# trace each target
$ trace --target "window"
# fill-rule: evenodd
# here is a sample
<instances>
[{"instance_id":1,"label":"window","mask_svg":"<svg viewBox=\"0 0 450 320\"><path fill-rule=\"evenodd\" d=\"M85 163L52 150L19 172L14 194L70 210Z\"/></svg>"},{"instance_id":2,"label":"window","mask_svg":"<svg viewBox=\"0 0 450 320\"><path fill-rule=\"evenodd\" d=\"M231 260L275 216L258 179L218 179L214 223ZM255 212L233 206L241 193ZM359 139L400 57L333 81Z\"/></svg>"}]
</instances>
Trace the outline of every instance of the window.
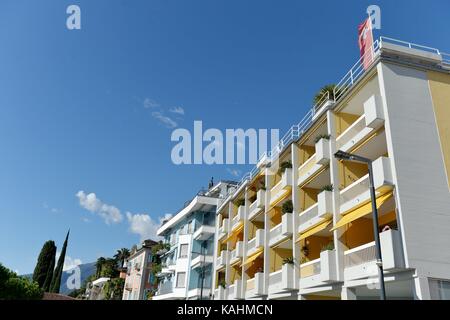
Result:
<instances>
[{"instance_id":1,"label":"window","mask_svg":"<svg viewBox=\"0 0 450 320\"><path fill-rule=\"evenodd\" d=\"M436 300L450 300L450 281L441 280L437 279L433 279L431 280L430 281L430 287L431 299Z\"/></svg>"},{"instance_id":2,"label":"window","mask_svg":"<svg viewBox=\"0 0 450 320\"><path fill-rule=\"evenodd\" d=\"M180 272L176 274L178 275L177 276L176 287L179 288L183 288L185 287L185 283L186 273L184 272Z\"/></svg>"},{"instance_id":3,"label":"window","mask_svg":"<svg viewBox=\"0 0 450 320\"><path fill-rule=\"evenodd\" d=\"M180 247L180 253L179 257L182 258L186 258L188 255L188 244L181 244Z\"/></svg>"}]
</instances>

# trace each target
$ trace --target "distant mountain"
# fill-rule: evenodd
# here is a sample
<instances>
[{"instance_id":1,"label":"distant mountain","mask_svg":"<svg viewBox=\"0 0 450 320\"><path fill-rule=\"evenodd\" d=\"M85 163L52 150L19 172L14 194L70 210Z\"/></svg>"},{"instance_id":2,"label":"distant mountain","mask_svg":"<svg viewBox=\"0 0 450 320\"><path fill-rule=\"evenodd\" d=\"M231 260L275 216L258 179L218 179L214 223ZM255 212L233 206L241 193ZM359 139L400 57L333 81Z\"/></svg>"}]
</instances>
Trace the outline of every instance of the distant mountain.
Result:
<instances>
[{"instance_id":1,"label":"distant mountain","mask_svg":"<svg viewBox=\"0 0 450 320\"><path fill-rule=\"evenodd\" d=\"M81 286L87 278L96 272L95 262L91 262L93 263L88 263L79 265L81 278ZM69 294L69 293L74 290L67 288L66 284L68 277L72 275L73 271L71 272L72 269L63 272L61 281L60 292L62 294ZM32 278L32 274L27 274L22 276L29 278Z\"/></svg>"}]
</instances>

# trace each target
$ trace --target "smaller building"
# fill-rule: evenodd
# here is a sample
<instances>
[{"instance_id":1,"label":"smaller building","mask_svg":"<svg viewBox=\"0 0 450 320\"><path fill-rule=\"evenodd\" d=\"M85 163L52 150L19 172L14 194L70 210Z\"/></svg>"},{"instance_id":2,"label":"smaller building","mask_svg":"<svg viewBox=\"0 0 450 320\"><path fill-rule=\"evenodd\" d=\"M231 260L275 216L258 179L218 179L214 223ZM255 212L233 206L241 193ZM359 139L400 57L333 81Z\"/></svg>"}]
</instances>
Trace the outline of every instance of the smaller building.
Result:
<instances>
[{"instance_id":1,"label":"smaller building","mask_svg":"<svg viewBox=\"0 0 450 320\"><path fill-rule=\"evenodd\" d=\"M126 268L125 283L123 293L122 300L147 300L150 294L154 293L157 288L157 283L152 271L152 267L158 256L152 254L152 247L158 244L158 243L152 240L144 240L140 247L133 250L126 262Z\"/></svg>"}]
</instances>

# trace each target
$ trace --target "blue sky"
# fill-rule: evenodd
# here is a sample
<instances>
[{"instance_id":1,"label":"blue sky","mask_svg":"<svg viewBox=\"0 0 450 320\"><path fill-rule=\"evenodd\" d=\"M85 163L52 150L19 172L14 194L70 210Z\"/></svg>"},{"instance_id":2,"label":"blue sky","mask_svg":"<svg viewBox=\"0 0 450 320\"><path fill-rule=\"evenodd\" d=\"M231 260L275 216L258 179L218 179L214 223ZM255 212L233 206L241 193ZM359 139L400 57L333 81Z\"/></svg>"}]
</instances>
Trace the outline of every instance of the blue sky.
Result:
<instances>
[{"instance_id":1,"label":"blue sky","mask_svg":"<svg viewBox=\"0 0 450 320\"><path fill-rule=\"evenodd\" d=\"M382 30L374 33L439 48L450 53L448 14L450 1L234 1L229 0L163 1L122 1L116 0L76 1L0 1L0 217L0 262L21 273L32 272L41 246L49 238L61 246L67 229L71 229L68 256L88 263L100 256L111 256L117 248L128 247L140 241L140 227L157 224L161 216L174 212L213 176L217 179L237 179L231 172L248 170L247 166L174 166L170 160L172 126L191 129L195 120L201 120L206 128L278 128L283 132L300 120L310 106L313 93L323 85L339 80L358 57L356 27L365 17L368 4L380 4L382 15ZM82 30L70 31L66 28L66 7L71 4L80 5L82 12ZM276 108L277 116L266 117L263 111Z\"/></svg>"}]
</instances>

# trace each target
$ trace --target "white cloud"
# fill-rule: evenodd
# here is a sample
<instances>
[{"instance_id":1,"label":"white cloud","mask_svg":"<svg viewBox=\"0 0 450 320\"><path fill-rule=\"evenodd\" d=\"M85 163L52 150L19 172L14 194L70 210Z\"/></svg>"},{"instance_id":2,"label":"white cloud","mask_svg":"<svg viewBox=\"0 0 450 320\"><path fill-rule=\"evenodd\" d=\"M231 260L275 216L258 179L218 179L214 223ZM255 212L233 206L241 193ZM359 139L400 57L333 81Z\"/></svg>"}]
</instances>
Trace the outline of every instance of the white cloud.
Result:
<instances>
[{"instance_id":1,"label":"white cloud","mask_svg":"<svg viewBox=\"0 0 450 320\"><path fill-rule=\"evenodd\" d=\"M152 112L152 116L156 119L158 120L168 128L173 128L177 127L177 123L172 119L171 118L166 116L161 112L160 112L154 111L156 112Z\"/></svg>"},{"instance_id":2,"label":"white cloud","mask_svg":"<svg viewBox=\"0 0 450 320\"><path fill-rule=\"evenodd\" d=\"M231 175L235 177L239 177L241 175L241 171L236 169L227 168L227 170L226 168L227 172L231 174Z\"/></svg>"},{"instance_id":3,"label":"white cloud","mask_svg":"<svg viewBox=\"0 0 450 320\"><path fill-rule=\"evenodd\" d=\"M82 264L82 262L80 259L76 258L75 259L70 257L71 256L66 255L64 260L63 271L71 270L77 266ZM55 259L57 262L61 253L61 252L57 252L55 256Z\"/></svg>"},{"instance_id":4,"label":"white cloud","mask_svg":"<svg viewBox=\"0 0 450 320\"><path fill-rule=\"evenodd\" d=\"M127 211L126 215L130 225L129 230L134 233L140 236L140 240L142 241L146 239L158 239L156 233L158 229L161 225L163 221L172 217L171 213L159 218L158 221L153 220L148 214L133 214Z\"/></svg>"},{"instance_id":5,"label":"white cloud","mask_svg":"<svg viewBox=\"0 0 450 320\"><path fill-rule=\"evenodd\" d=\"M154 100L149 98L145 98L143 104L144 108L155 108L160 106L160 104Z\"/></svg>"},{"instance_id":6,"label":"white cloud","mask_svg":"<svg viewBox=\"0 0 450 320\"><path fill-rule=\"evenodd\" d=\"M81 220L86 223L89 223L90 221L91 220L86 217L82 217Z\"/></svg>"},{"instance_id":7,"label":"white cloud","mask_svg":"<svg viewBox=\"0 0 450 320\"><path fill-rule=\"evenodd\" d=\"M169 111L173 113L183 115L185 114L185 110L182 107L176 106L169 109Z\"/></svg>"},{"instance_id":8,"label":"white cloud","mask_svg":"<svg viewBox=\"0 0 450 320\"><path fill-rule=\"evenodd\" d=\"M80 206L93 213L97 213L101 217L102 217L106 224L114 223L118 223L122 221L123 217L119 209L114 206L103 203L100 199L97 198L95 193L91 193L87 194L83 191L79 190L76 195L79 199Z\"/></svg>"}]
</instances>

